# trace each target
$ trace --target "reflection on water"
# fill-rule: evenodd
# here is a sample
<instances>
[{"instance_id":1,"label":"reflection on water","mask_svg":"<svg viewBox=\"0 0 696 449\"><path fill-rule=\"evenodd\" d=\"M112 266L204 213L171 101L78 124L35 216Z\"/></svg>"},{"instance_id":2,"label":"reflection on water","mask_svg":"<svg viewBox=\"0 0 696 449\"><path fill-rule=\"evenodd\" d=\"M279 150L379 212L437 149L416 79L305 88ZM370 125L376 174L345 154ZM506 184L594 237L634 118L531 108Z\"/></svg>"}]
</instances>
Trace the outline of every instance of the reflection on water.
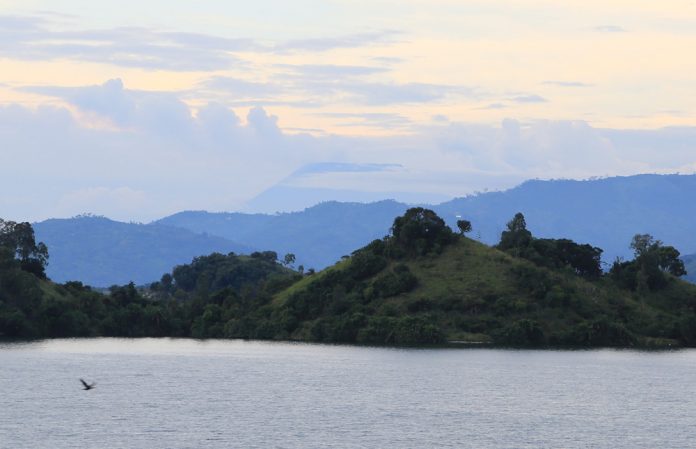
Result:
<instances>
[{"instance_id":1,"label":"reflection on water","mask_svg":"<svg viewBox=\"0 0 696 449\"><path fill-rule=\"evenodd\" d=\"M444 447L503 448L574 447L677 448L692 447L696 432L692 426L696 400L696 351L648 352L606 350L588 351L522 351L479 349L400 349L237 341L205 341L166 339L81 339L0 344L0 448L82 448L377 447ZM94 390L83 391L79 378L98 383Z\"/></svg>"}]
</instances>

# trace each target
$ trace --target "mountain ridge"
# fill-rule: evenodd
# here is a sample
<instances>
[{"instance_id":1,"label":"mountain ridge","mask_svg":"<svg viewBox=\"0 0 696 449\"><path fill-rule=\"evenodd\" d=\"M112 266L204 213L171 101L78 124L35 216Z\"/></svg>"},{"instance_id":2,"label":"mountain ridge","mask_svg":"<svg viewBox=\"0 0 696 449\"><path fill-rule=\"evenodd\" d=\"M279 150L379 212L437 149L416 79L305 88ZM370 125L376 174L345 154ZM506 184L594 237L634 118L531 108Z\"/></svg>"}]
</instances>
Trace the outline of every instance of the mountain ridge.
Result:
<instances>
[{"instance_id":1,"label":"mountain ridge","mask_svg":"<svg viewBox=\"0 0 696 449\"><path fill-rule=\"evenodd\" d=\"M430 207L454 229L460 217L473 222L472 237L486 244L496 243L508 220L517 212L524 212L530 231L541 237L554 238L565 237L602 248L604 263L609 264L618 257L627 258L632 254L629 244L633 235L646 232L674 247L686 255L696 253L696 240L693 236L692 223L696 222L696 203L691 200L691 194L696 191L696 175L665 175L646 174L640 175L582 180L528 180L514 188L498 192L486 192L458 198ZM279 254L294 253L298 264L308 268L322 269L374 239L388 234L394 217L403 213L410 206L391 199L372 203L323 202L302 211L271 214L230 212L183 211L154 221L149 225L164 225L223 239L252 249L273 250ZM46 241L44 225L37 223L37 237ZM221 244L215 248L202 246L222 253L234 247ZM56 256L49 266L49 276L61 262ZM179 258L168 266L161 265L165 270L177 263L188 262ZM127 270L142 271L140 267L126 266ZM80 254L80 248L75 248L72 254ZM696 280L696 272L687 278Z\"/></svg>"}]
</instances>

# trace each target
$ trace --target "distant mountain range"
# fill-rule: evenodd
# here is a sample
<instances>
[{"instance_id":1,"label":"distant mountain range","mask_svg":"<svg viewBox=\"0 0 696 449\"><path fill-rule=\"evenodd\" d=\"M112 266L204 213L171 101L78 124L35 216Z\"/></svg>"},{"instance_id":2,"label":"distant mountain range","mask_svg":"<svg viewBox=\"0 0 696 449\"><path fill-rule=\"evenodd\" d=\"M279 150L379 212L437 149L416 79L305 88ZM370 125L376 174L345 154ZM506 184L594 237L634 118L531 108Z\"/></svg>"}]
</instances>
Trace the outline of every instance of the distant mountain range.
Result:
<instances>
[{"instance_id":1,"label":"distant mountain range","mask_svg":"<svg viewBox=\"0 0 696 449\"><path fill-rule=\"evenodd\" d=\"M272 250L280 254L295 253L298 264L319 269L329 265L372 240L387 234L394 218L404 212L409 205L387 200L368 204L328 202L298 212L269 215L236 213L180 212L147 225L120 223L101 218L78 218L62 220L49 220L35 224L37 238L48 245L51 256L48 275L56 280L76 279L97 286L134 281L138 283L155 280L174 265L187 262L193 257L211 252ZM531 180L507 191L482 193L431 206L454 229L459 216L473 223L472 237L488 244L496 243L507 223L517 211L525 215L528 228L536 237L569 238L581 243L589 243L604 250L603 259L608 263L617 257L631 257L630 240L637 233L648 233L688 255L696 252L696 203L692 200L696 189L696 175L639 175L579 181L567 180Z\"/></svg>"},{"instance_id":2,"label":"distant mountain range","mask_svg":"<svg viewBox=\"0 0 696 449\"><path fill-rule=\"evenodd\" d=\"M163 273L170 272L174 265L190 263L193 257L217 251L224 252L248 253L254 250L250 247L235 243L221 237L195 233L186 229L170 227L158 224L141 224L117 222L102 217L82 216L69 219L50 219L33 225L37 238L48 246L50 258L47 273L52 280L59 282L78 280L88 285L102 287L125 284L132 281L140 285L160 279Z\"/></svg>"},{"instance_id":3,"label":"distant mountain range","mask_svg":"<svg viewBox=\"0 0 696 449\"><path fill-rule=\"evenodd\" d=\"M272 215L233 213L183 212L158 220L156 224L186 229L195 232L219 236L257 248L276 251L281 256L290 252L297 256L297 263L309 267L320 269L332 264L345 255L373 240L387 235L394 218L402 214L409 206L405 204L388 200L372 203L351 203L325 202L299 212Z\"/></svg>"},{"instance_id":4,"label":"distant mountain range","mask_svg":"<svg viewBox=\"0 0 696 449\"><path fill-rule=\"evenodd\" d=\"M480 239L488 244L497 242L506 222L518 211L524 213L528 227L535 236L553 238L567 237L582 243L589 243L604 249L604 260L610 261L617 257L632 257L628 244L636 233L648 233L686 254L696 253L696 236L695 232L696 216L696 175L637 175L582 181L565 180L547 181L528 181L515 188L502 192L494 192L453 200L435 207L436 211L452 225L456 214L461 215L472 222L475 234L480 231Z\"/></svg>"}]
</instances>

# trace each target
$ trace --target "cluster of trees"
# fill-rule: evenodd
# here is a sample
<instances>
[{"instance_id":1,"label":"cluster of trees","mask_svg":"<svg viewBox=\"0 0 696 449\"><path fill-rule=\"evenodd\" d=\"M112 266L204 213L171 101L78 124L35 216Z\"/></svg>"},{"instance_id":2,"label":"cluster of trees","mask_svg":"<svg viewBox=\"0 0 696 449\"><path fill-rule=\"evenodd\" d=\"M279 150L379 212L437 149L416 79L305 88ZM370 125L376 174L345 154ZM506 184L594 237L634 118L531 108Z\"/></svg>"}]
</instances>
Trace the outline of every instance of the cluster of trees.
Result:
<instances>
[{"instance_id":1,"label":"cluster of trees","mask_svg":"<svg viewBox=\"0 0 696 449\"><path fill-rule=\"evenodd\" d=\"M665 245L660 241L648 234L637 234L632 238L631 247L634 251L634 259L630 261L617 260L613 264L609 274L615 281L624 287L636 291L657 290L666 286L671 277L679 277L687 274L684 264L680 257L680 252L673 247Z\"/></svg>"},{"instance_id":2,"label":"cluster of trees","mask_svg":"<svg viewBox=\"0 0 696 449\"><path fill-rule=\"evenodd\" d=\"M180 265L147 288L138 288L133 284L111 287L106 295L74 281L59 286L44 279L48 253L46 246L36 242L31 225L0 220L0 337L143 336L173 336L203 338L252 338L388 344L439 343L445 340L448 328L489 335L498 344L539 346L547 343L575 345L631 345L646 327L648 334L696 344L696 301L673 293L649 296L659 309L684 308L683 319L667 314L647 315L643 308L635 308L626 297L667 288L673 278L686 274L677 250L648 235L636 235L631 244L636 256L632 261L616 261L606 275L602 273L599 248L565 239L543 239L533 237L521 212L515 215L502 233L498 249L534 263L515 260L462 237L472 229L468 220L458 220L456 234L431 210L414 207L395 219L389 235L353 252L352 256L318 275L292 269L295 259L291 253L280 259L273 250L244 255L215 253L195 258L190 264ZM477 264L475 252L483 249L488 262L496 257L509 265L497 265L492 281L511 285L489 286L477 276L459 296L416 296L412 293L422 282L423 266L436 264L441 255L456 264L465 257ZM578 290L575 275L591 282L582 284L628 291L605 302L587 299L594 291ZM552 316L566 317L558 320L570 325L549 331L548 318ZM470 266L462 265L454 276L465 275ZM443 255L449 246L457 244L459 249Z\"/></svg>"},{"instance_id":3,"label":"cluster of trees","mask_svg":"<svg viewBox=\"0 0 696 449\"><path fill-rule=\"evenodd\" d=\"M579 244L567 239L547 239L535 238L527 228L523 213L517 213L507 225L507 229L502 232L498 248L515 256L527 259L538 265L554 269L570 269L577 275L590 279L597 279L603 275L601 257L602 249L586 244ZM609 277L622 287L635 291L644 291L657 290L666 286L671 279L686 275L686 269L678 251L674 247L665 245L660 241L648 234L636 234L629 245L634 251L634 259L629 261L615 260L608 273Z\"/></svg>"},{"instance_id":4,"label":"cluster of trees","mask_svg":"<svg viewBox=\"0 0 696 449\"><path fill-rule=\"evenodd\" d=\"M602 249L586 244L579 244L567 239L542 239L533 237L531 233L526 226L526 221L522 213L518 213L507 224L507 229L502 232L498 248L515 256L525 258L539 265L554 269L569 268L578 275L588 278L597 278L602 275L601 260Z\"/></svg>"},{"instance_id":5,"label":"cluster of trees","mask_svg":"<svg viewBox=\"0 0 696 449\"><path fill-rule=\"evenodd\" d=\"M21 269L44 279L46 278L45 269L47 265L49 256L47 246L42 242L36 243L34 231L30 223L26 222L19 223L12 221L6 221L0 218L0 257L6 260L15 259L19 261Z\"/></svg>"}]
</instances>

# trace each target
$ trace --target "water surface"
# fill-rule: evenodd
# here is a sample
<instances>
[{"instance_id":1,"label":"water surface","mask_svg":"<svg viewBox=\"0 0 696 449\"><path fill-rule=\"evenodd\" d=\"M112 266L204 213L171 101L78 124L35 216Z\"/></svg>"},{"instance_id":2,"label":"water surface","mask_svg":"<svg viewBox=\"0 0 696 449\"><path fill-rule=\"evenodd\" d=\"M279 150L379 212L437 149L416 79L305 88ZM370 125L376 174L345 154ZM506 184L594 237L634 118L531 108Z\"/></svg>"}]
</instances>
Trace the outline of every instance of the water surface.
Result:
<instances>
[{"instance_id":1,"label":"water surface","mask_svg":"<svg viewBox=\"0 0 696 449\"><path fill-rule=\"evenodd\" d=\"M577 351L524 351L480 349L399 349L260 342L158 339L81 339L0 344L0 448L318 448L419 448L423 447L486 448L684 448L696 445L696 351L645 352L609 350ZM98 383L94 390L82 391L79 377Z\"/></svg>"}]
</instances>

